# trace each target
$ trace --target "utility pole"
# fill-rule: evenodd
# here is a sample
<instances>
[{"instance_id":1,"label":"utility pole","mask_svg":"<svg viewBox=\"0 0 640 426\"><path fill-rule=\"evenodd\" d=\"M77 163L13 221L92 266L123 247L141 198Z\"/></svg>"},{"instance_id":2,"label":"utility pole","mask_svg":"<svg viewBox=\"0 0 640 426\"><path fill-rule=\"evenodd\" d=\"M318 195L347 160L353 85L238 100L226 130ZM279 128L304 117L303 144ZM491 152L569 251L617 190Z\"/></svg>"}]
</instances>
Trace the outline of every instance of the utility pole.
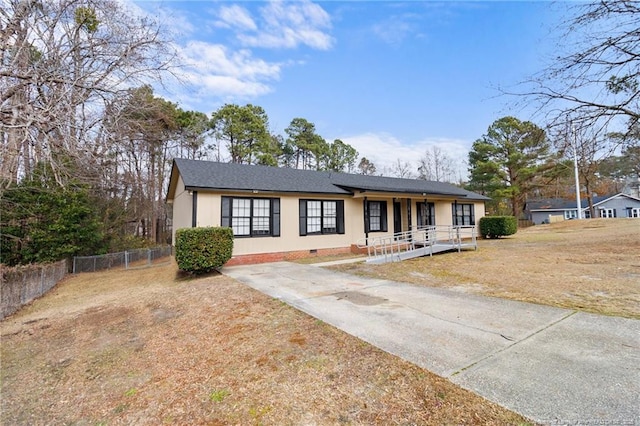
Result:
<instances>
[{"instance_id":1,"label":"utility pole","mask_svg":"<svg viewBox=\"0 0 640 426\"><path fill-rule=\"evenodd\" d=\"M581 203L580 190L579 175L578 166L577 143L577 134L573 125L572 124L573 139L572 148L573 146L574 162L575 188L576 192L577 212L577 219L582 219Z\"/></svg>"}]
</instances>

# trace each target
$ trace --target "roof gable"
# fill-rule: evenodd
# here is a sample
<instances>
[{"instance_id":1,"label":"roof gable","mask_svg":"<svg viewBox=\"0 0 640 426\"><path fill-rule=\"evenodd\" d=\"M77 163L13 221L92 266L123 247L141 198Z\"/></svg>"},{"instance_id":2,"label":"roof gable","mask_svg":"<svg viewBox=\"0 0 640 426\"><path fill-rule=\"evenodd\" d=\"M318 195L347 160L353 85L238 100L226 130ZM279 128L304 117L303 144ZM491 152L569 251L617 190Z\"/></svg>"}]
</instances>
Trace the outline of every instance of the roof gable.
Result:
<instances>
[{"instance_id":1,"label":"roof gable","mask_svg":"<svg viewBox=\"0 0 640 426\"><path fill-rule=\"evenodd\" d=\"M594 206L595 206L606 203L607 202L614 199L624 197L635 201L640 202L640 199L624 193L618 193L618 194L611 196L603 197L599 197L603 199L596 201L594 198Z\"/></svg>"},{"instance_id":2,"label":"roof gable","mask_svg":"<svg viewBox=\"0 0 640 426\"><path fill-rule=\"evenodd\" d=\"M349 195L357 191L387 192L398 193L448 196L473 200L488 200L488 198L476 193L462 189L448 183L374 176L369 176L323 171L303 170L288 168L181 159L175 159L171 176L175 179L175 169L179 172L187 189L198 190L257 191ZM171 191L167 198L172 199Z\"/></svg>"},{"instance_id":3,"label":"roof gable","mask_svg":"<svg viewBox=\"0 0 640 426\"><path fill-rule=\"evenodd\" d=\"M527 201L527 211L552 210L576 210L577 206L576 200L572 200L559 198L553 198L549 199L538 199ZM620 193L615 195L599 196L593 197L593 203L594 207L605 203L611 200L623 196L640 202L640 200L627 194ZM589 208L588 200L582 197L581 202L581 208L585 209Z\"/></svg>"}]
</instances>

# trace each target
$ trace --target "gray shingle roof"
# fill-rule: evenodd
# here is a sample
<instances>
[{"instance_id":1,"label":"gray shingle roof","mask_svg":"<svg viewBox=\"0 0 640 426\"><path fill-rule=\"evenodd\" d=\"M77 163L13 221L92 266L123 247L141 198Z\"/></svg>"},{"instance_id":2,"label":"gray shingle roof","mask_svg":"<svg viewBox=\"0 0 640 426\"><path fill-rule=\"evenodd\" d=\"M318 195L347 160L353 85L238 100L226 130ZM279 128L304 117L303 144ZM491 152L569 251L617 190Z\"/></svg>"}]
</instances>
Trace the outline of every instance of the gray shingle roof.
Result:
<instances>
[{"instance_id":1,"label":"gray shingle roof","mask_svg":"<svg viewBox=\"0 0 640 426\"><path fill-rule=\"evenodd\" d=\"M477 200L488 200L488 198L446 183L420 180L349 174L332 172L304 170L264 166L182 159L174 159L174 166L180 173L187 189L208 189L227 190L289 192L325 194L350 194L360 190L414 194L440 195Z\"/></svg>"},{"instance_id":2,"label":"gray shingle roof","mask_svg":"<svg viewBox=\"0 0 640 426\"><path fill-rule=\"evenodd\" d=\"M553 198L549 199L536 199L528 201L525 209L529 211L546 210L567 210L576 209L576 200L572 200L557 198ZM597 196L593 198L593 203L595 204L612 197L611 195L607 196ZM588 208L588 200L582 197L581 202L581 208Z\"/></svg>"}]
</instances>

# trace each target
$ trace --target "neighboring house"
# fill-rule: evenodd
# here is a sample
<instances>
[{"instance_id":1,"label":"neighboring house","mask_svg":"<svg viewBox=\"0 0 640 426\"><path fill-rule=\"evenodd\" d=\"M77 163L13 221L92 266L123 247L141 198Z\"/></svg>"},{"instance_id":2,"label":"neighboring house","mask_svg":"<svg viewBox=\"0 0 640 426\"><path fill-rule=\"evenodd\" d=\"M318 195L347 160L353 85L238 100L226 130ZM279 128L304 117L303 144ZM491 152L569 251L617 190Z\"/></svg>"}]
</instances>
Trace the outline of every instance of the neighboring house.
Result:
<instances>
[{"instance_id":1,"label":"neighboring house","mask_svg":"<svg viewBox=\"0 0 640 426\"><path fill-rule=\"evenodd\" d=\"M228 163L175 159L172 168L167 199L173 210L173 230L188 227L223 226L232 227L235 237L232 264L261 262L296 258L316 254L330 254L354 251L358 244L365 244L369 237L385 236L427 225L475 225L485 213L484 203L488 198L446 183L406 179Z\"/></svg>"},{"instance_id":2,"label":"neighboring house","mask_svg":"<svg viewBox=\"0 0 640 426\"><path fill-rule=\"evenodd\" d=\"M577 204L575 200L559 199L547 199L531 200L526 203L525 211L527 212L528 219L537 225L551 222L555 216L565 220L577 218ZM602 196L594 197L593 204L596 217L601 218L640 218L640 199L627 194L620 193L612 196ZM581 198L581 209L583 218L590 218L588 200Z\"/></svg>"}]
</instances>

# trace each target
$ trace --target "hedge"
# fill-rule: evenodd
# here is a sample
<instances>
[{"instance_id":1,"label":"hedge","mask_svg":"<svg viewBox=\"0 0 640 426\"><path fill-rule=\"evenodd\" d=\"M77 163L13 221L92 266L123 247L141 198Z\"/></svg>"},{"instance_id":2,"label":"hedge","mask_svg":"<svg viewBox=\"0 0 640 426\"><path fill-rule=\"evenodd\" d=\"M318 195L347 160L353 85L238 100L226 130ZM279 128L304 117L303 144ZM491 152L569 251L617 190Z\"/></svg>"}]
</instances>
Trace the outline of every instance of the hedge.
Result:
<instances>
[{"instance_id":1,"label":"hedge","mask_svg":"<svg viewBox=\"0 0 640 426\"><path fill-rule=\"evenodd\" d=\"M232 257L233 247L233 233L231 228L221 227L204 227L200 228L184 228L176 230L175 255L176 261L180 270L197 274L207 273L221 267Z\"/></svg>"},{"instance_id":2,"label":"hedge","mask_svg":"<svg viewBox=\"0 0 640 426\"><path fill-rule=\"evenodd\" d=\"M497 238L514 234L517 232L517 219L513 216L486 216L481 218L479 223L480 233L483 238Z\"/></svg>"}]
</instances>

